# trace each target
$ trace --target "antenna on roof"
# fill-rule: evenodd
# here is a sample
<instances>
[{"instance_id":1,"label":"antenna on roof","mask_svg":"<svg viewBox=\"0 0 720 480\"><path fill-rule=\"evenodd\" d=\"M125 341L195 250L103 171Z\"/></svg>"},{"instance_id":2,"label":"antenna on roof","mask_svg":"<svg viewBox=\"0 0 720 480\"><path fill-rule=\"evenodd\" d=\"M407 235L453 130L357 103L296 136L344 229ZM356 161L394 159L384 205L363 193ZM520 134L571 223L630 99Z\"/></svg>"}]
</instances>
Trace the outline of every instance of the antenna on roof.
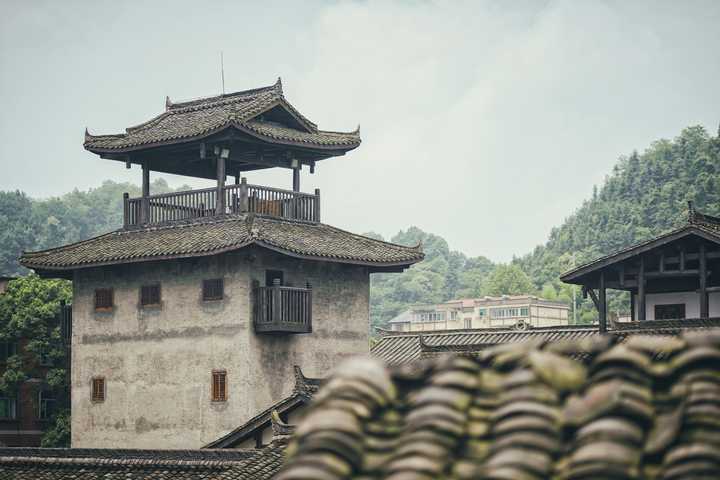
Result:
<instances>
[{"instance_id":1,"label":"antenna on roof","mask_svg":"<svg viewBox=\"0 0 720 480\"><path fill-rule=\"evenodd\" d=\"M224 74L224 68L223 53L221 50L220 54L221 66L221 71L222 91L222 95L226 94L225 93Z\"/></svg>"}]
</instances>

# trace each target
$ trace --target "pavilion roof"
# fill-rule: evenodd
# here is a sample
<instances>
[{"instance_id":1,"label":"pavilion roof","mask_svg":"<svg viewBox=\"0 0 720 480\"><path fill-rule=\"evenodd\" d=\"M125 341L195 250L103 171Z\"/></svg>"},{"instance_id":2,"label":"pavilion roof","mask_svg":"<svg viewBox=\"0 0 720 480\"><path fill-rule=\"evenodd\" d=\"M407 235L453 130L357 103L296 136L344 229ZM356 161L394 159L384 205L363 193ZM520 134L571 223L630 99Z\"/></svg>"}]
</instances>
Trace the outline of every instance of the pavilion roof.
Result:
<instances>
[{"instance_id":1,"label":"pavilion roof","mask_svg":"<svg viewBox=\"0 0 720 480\"><path fill-rule=\"evenodd\" d=\"M424 256L419 247L409 247L381 241L355 234L324 224L313 224L276 219L252 215L232 215L133 230L119 230L83 241L52 249L36 252L25 252L19 260L25 267L48 273L74 270L87 267L213 255L241 249L253 245L277 251L284 254L306 259L365 265L378 270L405 267L422 260Z\"/></svg>"},{"instance_id":2,"label":"pavilion roof","mask_svg":"<svg viewBox=\"0 0 720 480\"><path fill-rule=\"evenodd\" d=\"M125 133L109 135L92 135L86 131L84 148L97 154L140 150L150 147L180 143L203 138L228 128L234 128L260 140L274 144L320 149L351 150L360 145L359 129L352 132L336 132L319 130L316 124L307 119L285 99L280 78L274 85L178 103L166 99L166 111L143 123L126 129ZM284 124L262 118L263 114L280 107L289 121Z\"/></svg>"},{"instance_id":3,"label":"pavilion roof","mask_svg":"<svg viewBox=\"0 0 720 480\"><path fill-rule=\"evenodd\" d=\"M720 328L671 336L634 335L623 339L610 335L559 342L532 341L494 346L475 356L448 355L401 366L387 366L377 359L353 358L340 365L316 394L286 450L287 460L276 478L280 480L307 478L468 479L479 478L501 480L617 478L622 479L662 479L715 478L720 470L720 425L717 420L720 409Z\"/></svg>"},{"instance_id":4,"label":"pavilion roof","mask_svg":"<svg viewBox=\"0 0 720 480\"><path fill-rule=\"evenodd\" d=\"M680 227L648 240L638 243L588 262L562 274L560 278L564 283L577 283L579 278L608 266L665 245L690 235L696 235L710 241L720 244L720 218L698 212L690 205L688 216L686 223Z\"/></svg>"}]
</instances>

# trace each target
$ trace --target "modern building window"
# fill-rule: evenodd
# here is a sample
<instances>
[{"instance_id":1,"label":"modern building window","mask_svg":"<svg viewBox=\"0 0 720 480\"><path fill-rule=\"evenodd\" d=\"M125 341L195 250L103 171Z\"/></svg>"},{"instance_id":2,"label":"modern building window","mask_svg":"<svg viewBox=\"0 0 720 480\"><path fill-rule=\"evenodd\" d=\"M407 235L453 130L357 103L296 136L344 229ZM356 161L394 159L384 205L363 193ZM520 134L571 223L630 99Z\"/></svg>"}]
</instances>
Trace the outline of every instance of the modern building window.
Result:
<instances>
[{"instance_id":1,"label":"modern building window","mask_svg":"<svg viewBox=\"0 0 720 480\"><path fill-rule=\"evenodd\" d=\"M149 285L141 286L140 293L140 302L141 306L145 307L152 306L160 306L161 302L161 289L159 284Z\"/></svg>"},{"instance_id":2,"label":"modern building window","mask_svg":"<svg viewBox=\"0 0 720 480\"><path fill-rule=\"evenodd\" d=\"M426 311L422 312L415 312L413 316L414 321L423 323L430 322L438 322L446 320L446 312L442 311L441 312L433 311Z\"/></svg>"},{"instance_id":3,"label":"modern building window","mask_svg":"<svg viewBox=\"0 0 720 480\"><path fill-rule=\"evenodd\" d=\"M480 308L479 311L479 316L481 317L485 317L486 315L486 309L484 308Z\"/></svg>"},{"instance_id":4,"label":"modern building window","mask_svg":"<svg viewBox=\"0 0 720 480\"><path fill-rule=\"evenodd\" d=\"M7 394L0 392L0 419L9 420L13 420L17 418L17 403L16 398L7 395Z\"/></svg>"},{"instance_id":5,"label":"modern building window","mask_svg":"<svg viewBox=\"0 0 720 480\"><path fill-rule=\"evenodd\" d=\"M521 307L520 312L520 316L529 316L529 307Z\"/></svg>"},{"instance_id":6,"label":"modern building window","mask_svg":"<svg viewBox=\"0 0 720 480\"><path fill-rule=\"evenodd\" d=\"M671 304L655 305L654 309L655 315L655 320L681 319L685 319L685 303L681 304Z\"/></svg>"},{"instance_id":7,"label":"modern building window","mask_svg":"<svg viewBox=\"0 0 720 480\"><path fill-rule=\"evenodd\" d=\"M48 346L48 348L42 348L38 354L38 362L40 366L48 367L53 366L53 359L50 354L50 350Z\"/></svg>"},{"instance_id":8,"label":"modern building window","mask_svg":"<svg viewBox=\"0 0 720 480\"><path fill-rule=\"evenodd\" d=\"M93 402L104 402L106 397L106 383L104 377L96 377L92 379L91 398Z\"/></svg>"},{"instance_id":9,"label":"modern building window","mask_svg":"<svg viewBox=\"0 0 720 480\"><path fill-rule=\"evenodd\" d=\"M472 319L470 318L465 318L464 321L464 328L467 329L471 329L472 327Z\"/></svg>"},{"instance_id":10,"label":"modern building window","mask_svg":"<svg viewBox=\"0 0 720 480\"><path fill-rule=\"evenodd\" d=\"M106 310L112 309L113 305L113 288L101 288L95 290L95 310L101 311Z\"/></svg>"},{"instance_id":11,"label":"modern building window","mask_svg":"<svg viewBox=\"0 0 720 480\"><path fill-rule=\"evenodd\" d=\"M451 320L456 320L458 315L458 312L456 311L451 311Z\"/></svg>"},{"instance_id":12,"label":"modern building window","mask_svg":"<svg viewBox=\"0 0 720 480\"><path fill-rule=\"evenodd\" d=\"M222 370L214 370L212 373L212 402L223 402L227 400L227 375L226 371Z\"/></svg>"},{"instance_id":13,"label":"modern building window","mask_svg":"<svg viewBox=\"0 0 720 480\"><path fill-rule=\"evenodd\" d=\"M208 279L203 281L203 288L202 295L203 301L222 300L224 296L224 282L222 278L215 279Z\"/></svg>"},{"instance_id":14,"label":"modern building window","mask_svg":"<svg viewBox=\"0 0 720 480\"><path fill-rule=\"evenodd\" d=\"M55 396L52 392L46 391L40 391L38 401L38 415L39 419L44 420L48 420L52 417L56 410L57 400Z\"/></svg>"},{"instance_id":15,"label":"modern building window","mask_svg":"<svg viewBox=\"0 0 720 480\"><path fill-rule=\"evenodd\" d=\"M6 363L9 357L13 356L13 355L17 354L17 344L14 342L0 342L0 363Z\"/></svg>"},{"instance_id":16,"label":"modern building window","mask_svg":"<svg viewBox=\"0 0 720 480\"><path fill-rule=\"evenodd\" d=\"M490 317L494 319L503 318L508 318L527 317L529 313L528 307L523 307L519 308L494 308L490 309Z\"/></svg>"}]
</instances>

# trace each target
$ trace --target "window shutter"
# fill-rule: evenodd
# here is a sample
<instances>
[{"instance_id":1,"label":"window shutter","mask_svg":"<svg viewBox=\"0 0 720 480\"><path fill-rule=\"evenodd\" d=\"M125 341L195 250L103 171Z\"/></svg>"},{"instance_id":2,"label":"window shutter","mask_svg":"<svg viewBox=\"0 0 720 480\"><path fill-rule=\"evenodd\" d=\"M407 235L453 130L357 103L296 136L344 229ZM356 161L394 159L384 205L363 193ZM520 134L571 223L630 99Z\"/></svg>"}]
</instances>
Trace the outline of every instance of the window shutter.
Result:
<instances>
[{"instance_id":1,"label":"window shutter","mask_svg":"<svg viewBox=\"0 0 720 480\"><path fill-rule=\"evenodd\" d=\"M92 379L92 402L105 402L105 379L101 377Z\"/></svg>"}]
</instances>

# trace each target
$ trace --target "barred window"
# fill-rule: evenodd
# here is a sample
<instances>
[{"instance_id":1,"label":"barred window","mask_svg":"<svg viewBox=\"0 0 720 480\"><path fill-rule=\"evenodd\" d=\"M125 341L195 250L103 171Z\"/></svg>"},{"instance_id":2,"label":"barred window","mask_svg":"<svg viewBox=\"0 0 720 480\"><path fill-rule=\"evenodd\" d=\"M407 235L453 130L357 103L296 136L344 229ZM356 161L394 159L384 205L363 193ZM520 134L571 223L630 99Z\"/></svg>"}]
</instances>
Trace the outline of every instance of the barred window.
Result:
<instances>
[{"instance_id":1,"label":"barred window","mask_svg":"<svg viewBox=\"0 0 720 480\"><path fill-rule=\"evenodd\" d=\"M161 303L161 290L159 284L155 284L151 285L146 285L141 287L140 294L140 300L141 306L159 306Z\"/></svg>"},{"instance_id":2,"label":"barred window","mask_svg":"<svg viewBox=\"0 0 720 480\"><path fill-rule=\"evenodd\" d=\"M216 279L208 279L203 281L203 288L202 297L204 301L217 300L222 300L224 295L224 282L222 278L218 278Z\"/></svg>"},{"instance_id":3,"label":"barred window","mask_svg":"<svg viewBox=\"0 0 720 480\"><path fill-rule=\"evenodd\" d=\"M223 402L227 400L227 377L226 371L222 370L214 370L212 373L212 402Z\"/></svg>"},{"instance_id":4,"label":"barred window","mask_svg":"<svg viewBox=\"0 0 720 480\"><path fill-rule=\"evenodd\" d=\"M96 377L92 379L92 398L91 396L93 402L105 402L106 392L105 377Z\"/></svg>"},{"instance_id":5,"label":"barred window","mask_svg":"<svg viewBox=\"0 0 720 480\"><path fill-rule=\"evenodd\" d=\"M113 305L113 288L103 288L95 290L95 310L107 310L112 309Z\"/></svg>"}]
</instances>

